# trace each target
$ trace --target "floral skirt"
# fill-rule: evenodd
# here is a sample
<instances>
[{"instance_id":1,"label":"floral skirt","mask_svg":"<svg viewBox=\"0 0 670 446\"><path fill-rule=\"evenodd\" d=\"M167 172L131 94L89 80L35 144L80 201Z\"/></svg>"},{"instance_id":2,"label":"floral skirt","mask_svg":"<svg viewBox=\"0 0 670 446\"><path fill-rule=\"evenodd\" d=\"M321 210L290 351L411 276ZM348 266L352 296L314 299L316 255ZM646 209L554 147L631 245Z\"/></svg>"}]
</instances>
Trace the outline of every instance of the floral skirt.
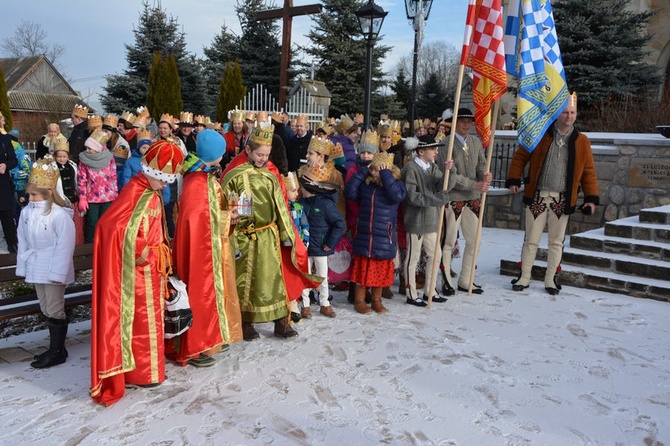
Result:
<instances>
[{"instance_id":1,"label":"floral skirt","mask_svg":"<svg viewBox=\"0 0 670 446\"><path fill-rule=\"evenodd\" d=\"M394 263L394 259L377 259L354 255L353 260L353 266L350 281L366 287L388 287L393 284L395 271Z\"/></svg>"}]
</instances>

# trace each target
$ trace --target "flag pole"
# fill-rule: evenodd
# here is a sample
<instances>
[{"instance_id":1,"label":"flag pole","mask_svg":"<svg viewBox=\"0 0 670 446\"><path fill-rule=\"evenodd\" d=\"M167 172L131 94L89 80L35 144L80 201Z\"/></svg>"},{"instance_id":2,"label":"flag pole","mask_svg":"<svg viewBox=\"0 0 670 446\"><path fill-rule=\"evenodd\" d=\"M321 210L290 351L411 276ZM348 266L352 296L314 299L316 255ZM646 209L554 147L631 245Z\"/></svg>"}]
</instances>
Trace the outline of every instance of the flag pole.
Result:
<instances>
[{"instance_id":1,"label":"flag pole","mask_svg":"<svg viewBox=\"0 0 670 446\"><path fill-rule=\"evenodd\" d=\"M432 273L430 283L424 285L429 289L425 294L428 296L428 308L432 309L432 300L435 292L437 272L441 258L441 236L444 218L445 204L439 207L438 217L438 222L436 242L433 258ZM462 84L464 75L465 65L461 62L459 68L454 107L454 113L452 119L452 129L449 136L449 142L446 160L451 160L453 155L453 150L455 139L456 128L458 117L458 111L460 104ZM443 191L448 189L450 171L445 169L443 180Z\"/></svg>"},{"instance_id":2,"label":"flag pole","mask_svg":"<svg viewBox=\"0 0 670 446\"><path fill-rule=\"evenodd\" d=\"M468 295L471 296L473 291L475 270L481 239L487 192L483 192L481 197L478 218L478 225L475 239L473 260L471 267L469 280ZM493 116L491 122L491 126L492 132L487 150L486 166L485 170L486 174L490 172L490 168L495 138L495 132L499 110L500 100L496 100L493 109Z\"/></svg>"}]
</instances>

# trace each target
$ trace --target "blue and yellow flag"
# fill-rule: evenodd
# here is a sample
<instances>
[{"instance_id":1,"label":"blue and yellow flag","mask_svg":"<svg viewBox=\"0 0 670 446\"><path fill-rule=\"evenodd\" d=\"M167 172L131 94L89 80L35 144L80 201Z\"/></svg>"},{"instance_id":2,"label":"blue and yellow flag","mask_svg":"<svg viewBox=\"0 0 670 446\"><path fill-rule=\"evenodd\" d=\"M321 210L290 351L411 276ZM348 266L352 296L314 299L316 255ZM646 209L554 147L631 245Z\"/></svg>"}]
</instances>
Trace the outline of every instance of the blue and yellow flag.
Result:
<instances>
[{"instance_id":1,"label":"blue and yellow flag","mask_svg":"<svg viewBox=\"0 0 670 446\"><path fill-rule=\"evenodd\" d=\"M507 73L520 79L517 103L518 135L519 143L530 152L535 148L550 125L562 113L568 102L568 91L553 16L550 0L510 0L507 10L505 33L505 48Z\"/></svg>"}]
</instances>

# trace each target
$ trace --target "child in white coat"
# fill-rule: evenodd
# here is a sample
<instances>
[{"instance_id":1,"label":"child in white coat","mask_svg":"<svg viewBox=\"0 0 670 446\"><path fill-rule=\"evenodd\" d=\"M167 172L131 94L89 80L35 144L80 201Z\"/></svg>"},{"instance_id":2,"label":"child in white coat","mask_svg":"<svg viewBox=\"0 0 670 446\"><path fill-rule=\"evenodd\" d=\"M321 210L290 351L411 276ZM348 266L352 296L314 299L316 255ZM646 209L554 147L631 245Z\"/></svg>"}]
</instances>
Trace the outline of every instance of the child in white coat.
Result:
<instances>
[{"instance_id":1,"label":"child in white coat","mask_svg":"<svg viewBox=\"0 0 670 446\"><path fill-rule=\"evenodd\" d=\"M64 363L67 357L67 352L64 345L68 327L64 306L64 296L66 285L74 281L73 255L75 243L75 230L73 220L73 211L66 200L56 190L59 173L58 168L50 157L33 165L26 190L30 202L21 212L18 228L18 248L16 270L16 275L24 277L26 282L34 284L41 310L46 317L50 335L50 348L45 352L36 356L31 366L35 368L45 368Z\"/></svg>"}]
</instances>

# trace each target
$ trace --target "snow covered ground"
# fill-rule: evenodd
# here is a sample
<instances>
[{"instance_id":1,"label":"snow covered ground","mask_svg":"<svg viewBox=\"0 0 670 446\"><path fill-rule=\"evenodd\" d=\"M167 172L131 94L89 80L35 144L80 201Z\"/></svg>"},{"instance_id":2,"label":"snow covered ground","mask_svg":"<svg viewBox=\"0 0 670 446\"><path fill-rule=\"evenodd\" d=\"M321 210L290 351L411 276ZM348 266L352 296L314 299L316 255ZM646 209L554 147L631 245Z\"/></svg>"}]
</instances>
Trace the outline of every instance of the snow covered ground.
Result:
<instances>
[{"instance_id":1,"label":"snow covered ground","mask_svg":"<svg viewBox=\"0 0 670 446\"><path fill-rule=\"evenodd\" d=\"M386 314L357 315L346 301L345 292L334 293L335 320L318 315L296 325L301 337L286 341L271 337L271 324L259 325L260 341L235 343L228 352L217 356L218 364L208 369L168 365L169 380L157 390L129 390L121 401L108 409L92 403L86 391L90 383L88 322L71 326L70 358L65 364L46 370L33 370L26 361L0 364L0 444L132 445L380 445L658 445L670 443L670 304L566 287L558 297L547 296L540 281L521 293L511 292L510 278L497 274L500 258L519 258L522 232L485 228L476 281L486 292L473 298L461 292L444 304L434 304L432 310L408 306L401 297L383 301L390 311ZM47 342L45 331L0 340L0 354L18 346L33 351Z\"/></svg>"}]
</instances>

